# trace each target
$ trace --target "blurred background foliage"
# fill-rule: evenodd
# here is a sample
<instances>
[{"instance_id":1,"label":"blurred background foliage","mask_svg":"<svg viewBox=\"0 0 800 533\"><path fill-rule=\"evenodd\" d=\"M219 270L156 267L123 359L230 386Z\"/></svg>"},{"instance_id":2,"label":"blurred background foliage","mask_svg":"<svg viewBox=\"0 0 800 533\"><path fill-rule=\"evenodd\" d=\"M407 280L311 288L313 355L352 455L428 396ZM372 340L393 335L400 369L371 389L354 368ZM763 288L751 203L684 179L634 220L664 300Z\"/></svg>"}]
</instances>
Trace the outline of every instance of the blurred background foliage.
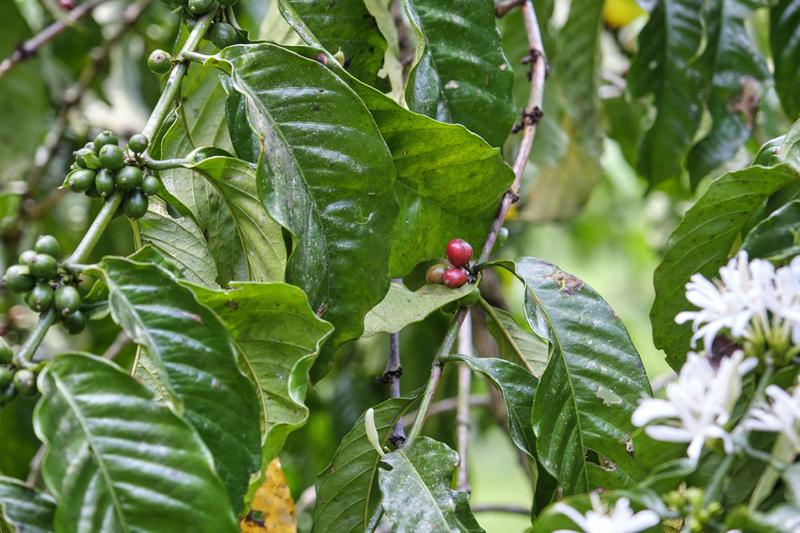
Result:
<instances>
[{"instance_id":1,"label":"blurred background foliage","mask_svg":"<svg viewBox=\"0 0 800 533\"><path fill-rule=\"evenodd\" d=\"M708 184L708 176L694 188L687 175L652 185L637 173L638 146L654 110L625 92L625 81L636 47L636 37L649 16L634 0L537 0L537 7L551 69L545 96L544 114L521 195L508 224L509 236L498 256L533 255L555 263L589 283L609 301L628 327L652 380L669 372L662 353L654 348L648 314L653 299L652 276L667 238L693 197ZM164 2L141 0L142 14L132 21L123 16L129 0L108 0L0 80L0 272L41 233L55 234L67 249L76 243L99 206L82 195L66 195L60 187L73 152L104 127L124 137L140 130L159 92L159 80L147 70L146 57L153 48L172 49L179 21ZM384 371L389 339L380 334L349 345L340 353L334 370L309 394L310 420L305 427L291 435L281 459L300 510L300 531L310 524L302 495L329 461L337 445L364 409L385 399L388 391L374 379ZM491 503L527 503L530 489L507 437L495 420L501 416L490 406L474 408L476 429L471 450L473 507ZM66 0L5 0L0 3L0 58L9 56L21 41L67 15ZM0 473L24 478L38 446L30 424L33 401L18 400L0 412ZM437 312L424 321L402 332L403 391L413 391L425 381L434 349L442 337L447 319ZM763 142L789 129L771 84L764 83L750 141L723 165L723 169L744 166ZM515 100L521 110L528 93L527 68L521 61L528 52L519 12L498 20L507 55L515 70ZM236 6L238 21L250 31L250 37L292 41L268 0L243 0ZM35 321L35 315L6 292L0 296L0 333L16 345ZM102 354L116 341L117 331L109 319L94 321L69 347ZM129 222L120 216L105 234L96 254L126 254L133 250ZM764 56L769 59L767 8L759 8L746 24ZM488 531L522 530L529 521L522 516L485 514L480 519ZM454 415L452 411L430 418L427 427L431 437L453 443ZM57 327L49 332L41 351L53 355L68 346L66 334ZM521 287L505 277L496 285L512 308L520 309ZM581 39L586 30L570 16L572 3L601 33L594 43ZM101 43L126 23L131 26L112 47L102 50ZM455 395L455 373L445 377L439 398ZM412 287L421 283L423 265L405 281ZM116 357L122 364L133 356L133 348L128 344ZM706 113L696 137L700 138L711 127ZM401 60L409 53L401 35L399 54ZM488 389L475 389L477 399L489 397ZM509 156L515 152L513 136L505 148ZM590 61L585 69L573 62Z\"/></svg>"}]
</instances>

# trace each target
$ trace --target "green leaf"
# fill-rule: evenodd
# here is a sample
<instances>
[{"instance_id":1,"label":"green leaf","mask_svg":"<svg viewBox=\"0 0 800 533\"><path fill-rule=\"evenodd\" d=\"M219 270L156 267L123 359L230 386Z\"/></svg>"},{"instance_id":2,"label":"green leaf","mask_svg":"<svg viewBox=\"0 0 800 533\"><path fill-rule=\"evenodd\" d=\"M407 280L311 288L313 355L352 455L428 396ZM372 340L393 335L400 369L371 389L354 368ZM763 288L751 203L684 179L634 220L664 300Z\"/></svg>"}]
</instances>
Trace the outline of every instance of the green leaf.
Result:
<instances>
[{"instance_id":1,"label":"green leaf","mask_svg":"<svg viewBox=\"0 0 800 533\"><path fill-rule=\"evenodd\" d=\"M474 371L482 374L487 377L502 395L505 402L509 418L509 426L511 438L515 445L534 462L536 457L536 440L531 422L533 402L538 380L521 366L501 359L493 358L486 358L463 355L450 355L442 357L442 361L463 361Z\"/></svg>"},{"instance_id":2,"label":"green leaf","mask_svg":"<svg viewBox=\"0 0 800 533\"><path fill-rule=\"evenodd\" d=\"M428 284L413 292L401 283L393 282L385 298L365 316L363 337L371 336L381 332L396 333L408 325L422 320L435 311L467 295L477 289L475 285L467 284L457 289L448 288L443 285L433 284Z\"/></svg>"},{"instance_id":3,"label":"green leaf","mask_svg":"<svg viewBox=\"0 0 800 533\"><path fill-rule=\"evenodd\" d=\"M640 398L651 395L649 383L639 356L622 322L602 297L582 281L549 263L533 258L518 259L513 270L525 284L525 315L533 331L551 344L552 355L537 387L533 407L533 423L537 438L538 457L545 469L558 480L560 492L564 494L583 492L600 486L609 489L632 483L644 474L632 458L629 447L633 430L631 416ZM590 460L593 452L603 458L601 465Z\"/></svg>"},{"instance_id":4,"label":"green leaf","mask_svg":"<svg viewBox=\"0 0 800 533\"><path fill-rule=\"evenodd\" d=\"M405 5L417 46L415 61L407 79L406 98L410 109L441 121L461 124L482 137L492 146L502 146L509 135L516 115L512 100L513 72L503 52L501 40L495 24L494 3L490 0L457 0L450 2L439 0L406 0Z\"/></svg>"},{"instance_id":5,"label":"green leaf","mask_svg":"<svg viewBox=\"0 0 800 533\"><path fill-rule=\"evenodd\" d=\"M267 11L261 24L259 31L259 38L262 40L268 40L281 45L299 45L303 43L302 39L292 27L286 21L280 13L279 1L273 1L268 3Z\"/></svg>"},{"instance_id":6,"label":"green leaf","mask_svg":"<svg viewBox=\"0 0 800 533\"><path fill-rule=\"evenodd\" d=\"M263 415L262 470L266 470L270 462L281 450L288 435L306 423L309 411L304 402L309 383L309 369L315 360L323 342L331 333L332 327L313 313L303 292L299 288L281 283L248 283L232 282L230 291L213 290L198 286L192 286L198 300L217 314L234 340L240 357L240 366L257 386ZM250 484L256 488L261 483L257 480Z\"/></svg>"},{"instance_id":7,"label":"green leaf","mask_svg":"<svg viewBox=\"0 0 800 533\"><path fill-rule=\"evenodd\" d=\"M549 356L547 344L527 329L520 326L512 315L503 309L492 308L492 312L496 317L499 323L495 322L494 317L487 316L486 321L487 328L497 343L500 355L505 359L524 364L528 371L537 378L541 377L546 367Z\"/></svg>"},{"instance_id":8,"label":"green leaf","mask_svg":"<svg viewBox=\"0 0 800 533\"><path fill-rule=\"evenodd\" d=\"M703 12L707 38L704 54L700 61L705 61L713 75L708 93L707 106L713 122L710 130L701 141L692 148L687 157L687 168L694 187L707 174L732 158L750 136L758 105L759 96L762 91L761 82L769 76L764 58L755 48L745 23L752 13L753 8L760 6L760 2L749 0L712 0Z\"/></svg>"},{"instance_id":9,"label":"green leaf","mask_svg":"<svg viewBox=\"0 0 800 533\"><path fill-rule=\"evenodd\" d=\"M214 472L212 458L191 426L175 415L168 406L153 401L150 391L107 360L85 354L66 354L54 359L38 379L42 397L35 414L36 432L47 445L47 453L42 464L42 472L45 482L58 501L55 519L56 530L76 532L117 531L155 532L184 530L189 523L194 530L211 532L236 531L236 522L222 483Z\"/></svg>"},{"instance_id":10,"label":"green leaf","mask_svg":"<svg viewBox=\"0 0 800 533\"><path fill-rule=\"evenodd\" d=\"M390 153L368 111L354 92L324 65L272 44L263 43L228 47L212 60L231 69L234 88L244 97L249 121L263 148L258 165L258 186L262 201L273 218L293 233L293 251L289 259L286 281L304 288L316 313L333 323L336 329L317 365L321 375L330 367L333 352L343 343L359 337L363 329L363 316L383 298L389 286L388 267L392 231L397 210L392 189L395 174Z\"/></svg>"},{"instance_id":11,"label":"green leaf","mask_svg":"<svg viewBox=\"0 0 800 533\"><path fill-rule=\"evenodd\" d=\"M308 45L324 47L332 54L342 51L344 68L354 76L368 84L383 89L389 88L386 79L379 77L378 72L382 67L387 46L387 41L379 30L376 20L368 10L364 0L279 0L279 7L289 23Z\"/></svg>"},{"instance_id":12,"label":"green leaf","mask_svg":"<svg viewBox=\"0 0 800 533\"><path fill-rule=\"evenodd\" d=\"M513 171L504 161L499 150L489 146L479 137L462 126L442 123L409 111L386 96L346 74L331 58L327 66L339 75L360 97L371 113L391 152L397 174L395 193L400 205L400 213L394 230L390 269L394 277L406 275L418 263L441 255L450 239L458 237L471 243L477 249L483 244L503 194L514 180ZM319 51L311 48L296 48L297 52L309 57L315 57Z\"/></svg>"},{"instance_id":13,"label":"green leaf","mask_svg":"<svg viewBox=\"0 0 800 533\"><path fill-rule=\"evenodd\" d=\"M699 273L712 279L719 269L736 250L742 237L741 232L752 216L770 195L798 178L796 171L786 164L767 168L755 166L726 174L712 182L709 188L686 213L680 223L670 237L664 257L654 274L655 298L650 314L655 345L666 352L668 364L678 370L685 360L691 334L691 324L678 325L674 322L675 316L681 311L690 309L690 305L685 297L685 286L692 274Z\"/></svg>"},{"instance_id":14,"label":"green leaf","mask_svg":"<svg viewBox=\"0 0 800 533\"><path fill-rule=\"evenodd\" d=\"M189 281L212 287L216 286L217 268L201 230L190 216L172 217L167 210L167 205L160 199L154 197L150 198L148 212L138 223L142 241L150 245L163 255L171 260L178 268L182 276Z\"/></svg>"},{"instance_id":15,"label":"green leaf","mask_svg":"<svg viewBox=\"0 0 800 533\"><path fill-rule=\"evenodd\" d=\"M457 515L458 492L450 488L452 474L459 462L458 454L444 444L427 437L420 437L410 445L385 455L381 459L381 463L391 468L379 470L379 481L383 497L382 504L386 517L393 527L392 531L399 533L409 533L421 531L440 532L462 531L475 531L474 527L465 526ZM475 521L471 514L467 514L469 526Z\"/></svg>"},{"instance_id":16,"label":"green leaf","mask_svg":"<svg viewBox=\"0 0 800 533\"><path fill-rule=\"evenodd\" d=\"M683 159L691 144L703 114L704 94L708 75L705 64L696 57L700 50L703 38L703 22L700 13L706 0L660 0L650 14L650 19L639 35L639 50L631 66L628 78L628 86L633 96L642 97L652 93L657 111L655 120L642 141L638 163L638 171L653 185L680 176Z\"/></svg>"},{"instance_id":17,"label":"green leaf","mask_svg":"<svg viewBox=\"0 0 800 533\"><path fill-rule=\"evenodd\" d=\"M352 430L343 438L330 465L318 477L316 483L317 498L313 518L313 533L335 532L340 533L363 533L369 521L373 507L371 499L374 495L374 483L377 476L380 457L368 440L365 432L364 415L355 422ZM393 398L383 402L374 408L375 424L383 446L387 444L393 428L413 402L414 398Z\"/></svg>"},{"instance_id":18,"label":"green leaf","mask_svg":"<svg viewBox=\"0 0 800 533\"><path fill-rule=\"evenodd\" d=\"M235 513L241 509L250 475L259 470L261 454L258 399L254 387L240 372L236 363L236 353L230 336L219 319L210 309L199 303L190 289L181 286L169 271L155 265L139 263L123 258L106 257L97 265L109 288L109 306L113 318L135 342L145 349L151 375L190 424L194 426L214 457L217 469L226 487Z\"/></svg>"},{"instance_id":19,"label":"green leaf","mask_svg":"<svg viewBox=\"0 0 800 533\"><path fill-rule=\"evenodd\" d=\"M50 496L28 487L21 481L10 477L0 476L0 527L3 521L14 527L21 533L52 533L55 510L55 500Z\"/></svg>"},{"instance_id":20,"label":"green leaf","mask_svg":"<svg viewBox=\"0 0 800 533\"><path fill-rule=\"evenodd\" d=\"M781 105L789 120L794 120L800 117L800 74L797 67L800 56L800 10L800 0L779 0L773 4L770 10L769 37L770 49L774 65L774 74L775 88L781 101Z\"/></svg>"},{"instance_id":21,"label":"green leaf","mask_svg":"<svg viewBox=\"0 0 800 533\"><path fill-rule=\"evenodd\" d=\"M755 226L747 235L742 244L742 248L747 251L750 258L763 258L778 262L787 261L800 253L800 200L794 200L774 212L767 218Z\"/></svg>"}]
</instances>

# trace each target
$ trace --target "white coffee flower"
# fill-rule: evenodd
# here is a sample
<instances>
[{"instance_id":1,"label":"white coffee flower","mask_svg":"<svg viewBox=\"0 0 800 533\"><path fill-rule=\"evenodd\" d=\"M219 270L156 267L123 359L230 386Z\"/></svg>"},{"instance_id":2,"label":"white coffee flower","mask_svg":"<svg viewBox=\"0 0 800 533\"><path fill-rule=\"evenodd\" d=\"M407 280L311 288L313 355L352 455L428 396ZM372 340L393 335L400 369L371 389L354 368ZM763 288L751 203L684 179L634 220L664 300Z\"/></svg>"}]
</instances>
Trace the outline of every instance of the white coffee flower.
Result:
<instances>
[{"instance_id":1,"label":"white coffee flower","mask_svg":"<svg viewBox=\"0 0 800 533\"><path fill-rule=\"evenodd\" d=\"M666 399L643 399L632 416L633 425L646 427L645 432L653 439L668 442L688 442L687 456L693 461L697 461L706 441L717 438L721 439L727 453L733 452L733 440L724 427L729 421L732 410L741 393L742 377L758 363L754 358L744 360L743 352L738 351L730 357L723 358L718 368L714 369L709 360L695 353L690 353L680 372L677 380L666 386ZM651 425L655 420L661 423Z\"/></svg>"},{"instance_id":2,"label":"white coffee flower","mask_svg":"<svg viewBox=\"0 0 800 533\"><path fill-rule=\"evenodd\" d=\"M592 505L592 509L583 514L565 503L555 503L553 510L565 515L577 525L582 533L634 533L643 531L658 524L660 519L657 513L651 510L643 510L634 514L628 498L621 498L617 501L612 510L603 505L596 493L592 493L590 497ZM560 529L553 533L579 533L574 530L568 530Z\"/></svg>"},{"instance_id":3,"label":"white coffee flower","mask_svg":"<svg viewBox=\"0 0 800 533\"><path fill-rule=\"evenodd\" d=\"M791 394L776 385L770 385L765 391L770 400L767 405L762 405L753 409L748 417L742 424L745 429L758 431L780 433L793 444L796 450L800 451L800 386L795 386Z\"/></svg>"}]
</instances>

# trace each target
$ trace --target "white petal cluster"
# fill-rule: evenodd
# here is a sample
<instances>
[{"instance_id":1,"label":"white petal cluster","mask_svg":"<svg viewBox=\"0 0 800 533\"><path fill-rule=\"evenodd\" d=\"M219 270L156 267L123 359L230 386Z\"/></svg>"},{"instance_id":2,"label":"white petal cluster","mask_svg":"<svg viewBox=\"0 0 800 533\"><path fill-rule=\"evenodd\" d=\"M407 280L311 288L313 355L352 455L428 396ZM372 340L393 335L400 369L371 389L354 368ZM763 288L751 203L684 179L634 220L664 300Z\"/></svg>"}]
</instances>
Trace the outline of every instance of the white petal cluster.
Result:
<instances>
[{"instance_id":1,"label":"white petal cluster","mask_svg":"<svg viewBox=\"0 0 800 533\"><path fill-rule=\"evenodd\" d=\"M768 261L757 259L750 262L745 251L741 251L738 255L730 260L728 264L720 269L718 281L712 282L700 274L693 275L686 287L686 298L700 310L681 312L676 317L677 324L691 321L695 332L692 338L693 347L698 339L702 338L706 349L710 348L715 337L723 330L727 330L734 339L749 338L754 321L764 324L768 323L768 311L782 315L790 306L800 310L800 282L796 279L797 289L779 299L776 280L789 281L792 277L790 270L800 271L800 261L793 262L790 266L779 269L782 273L778 276L772 264Z\"/></svg>"},{"instance_id":2,"label":"white petal cluster","mask_svg":"<svg viewBox=\"0 0 800 533\"><path fill-rule=\"evenodd\" d=\"M665 399L648 398L643 400L632 415L633 425L646 427L645 432L652 438L660 441L689 443L687 454L692 461L697 461L707 440L721 438L727 453L733 452L733 439L724 427L730 420L732 410L741 393L742 377L758 363L754 358L745 360L741 350L729 357L722 359L718 368L714 369L709 360L695 353L690 353L680 372L677 380L667 385Z\"/></svg>"},{"instance_id":3,"label":"white petal cluster","mask_svg":"<svg viewBox=\"0 0 800 533\"><path fill-rule=\"evenodd\" d=\"M755 408L751 411L749 417L742 423L745 429L758 431L780 433L800 452L800 385L795 386L791 393L786 391L775 385L771 385L765 390L769 400L767 404Z\"/></svg>"},{"instance_id":4,"label":"white petal cluster","mask_svg":"<svg viewBox=\"0 0 800 533\"><path fill-rule=\"evenodd\" d=\"M596 493L591 494L592 509L583 514L565 503L558 503L554 505L554 511L565 515L577 525L582 533L636 533L657 525L660 521L658 514L651 510L643 510L634 514L628 498L620 498L611 510L602 504ZM561 529L553 533L579 533L575 530L565 530Z\"/></svg>"}]
</instances>

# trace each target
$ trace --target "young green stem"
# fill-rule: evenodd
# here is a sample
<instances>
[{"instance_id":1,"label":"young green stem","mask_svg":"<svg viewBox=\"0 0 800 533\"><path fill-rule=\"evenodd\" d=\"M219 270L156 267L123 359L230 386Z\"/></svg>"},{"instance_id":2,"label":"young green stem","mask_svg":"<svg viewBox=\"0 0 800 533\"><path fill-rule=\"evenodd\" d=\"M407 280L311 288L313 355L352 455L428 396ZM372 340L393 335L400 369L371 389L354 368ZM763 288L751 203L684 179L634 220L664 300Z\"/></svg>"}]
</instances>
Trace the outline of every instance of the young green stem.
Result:
<instances>
[{"instance_id":1,"label":"young green stem","mask_svg":"<svg viewBox=\"0 0 800 533\"><path fill-rule=\"evenodd\" d=\"M122 192L115 192L112 196L107 199L94 220L70 257L65 262L71 269L70 265L84 263L99 240L108 224L112 219L123 199Z\"/></svg>"},{"instance_id":2,"label":"young green stem","mask_svg":"<svg viewBox=\"0 0 800 533\"><path fill-rule=\"evenodd\" d=\"M39 321L28 337L23 345L15 356L15 363L26 368L34 366L30 362L48 330L50 326L54 324L56 317L55 309L51 307L48 311L41 315Z\"/></svg>"},{"instance_id":3,"label":"young green stem","mask_svg":"<svg viewBox=\"0 0 800 533\"><path fill-rule=\"evenodd\" d=\"M145 154L142 156L142 160L146 168L157 170L165 170L183 167L189 162L183 158L177 158L160 160L152 159L149 155Z\"/></svg>"}]
</instances>

